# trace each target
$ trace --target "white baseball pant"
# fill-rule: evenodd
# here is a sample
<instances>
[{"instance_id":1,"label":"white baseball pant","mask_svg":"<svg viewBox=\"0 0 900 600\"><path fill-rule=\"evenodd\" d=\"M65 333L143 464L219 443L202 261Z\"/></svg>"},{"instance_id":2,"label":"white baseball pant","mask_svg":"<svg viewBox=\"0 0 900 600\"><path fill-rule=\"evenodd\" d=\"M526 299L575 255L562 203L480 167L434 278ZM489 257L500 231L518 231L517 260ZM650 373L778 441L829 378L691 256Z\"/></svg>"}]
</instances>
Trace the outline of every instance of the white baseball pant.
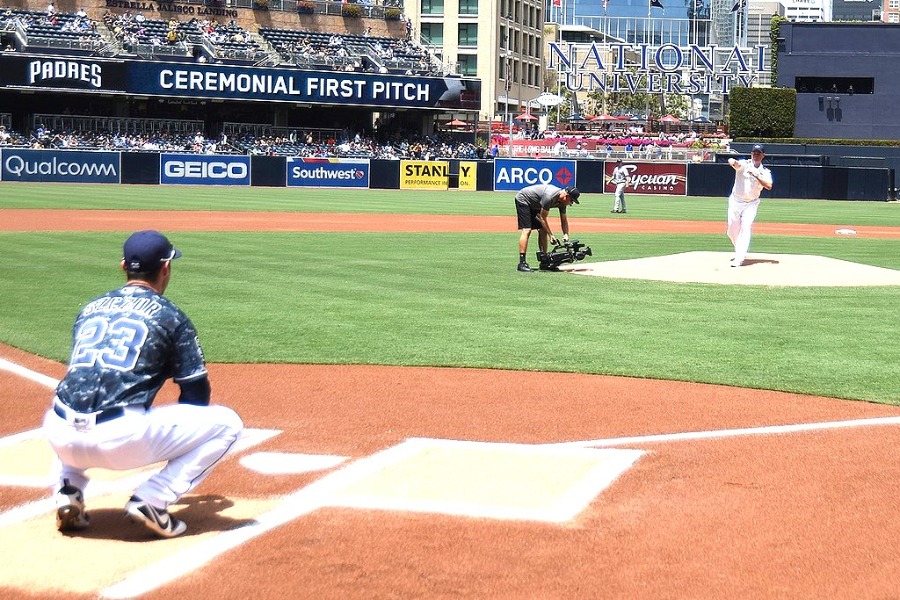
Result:
<instances>
[{"instance_id":1,"label":"white baseball pant","mask_svg":"<svg viewBox=\"0 0 900 600\"><path fill-rule=\"evenodd\" d=\"M626 211L624 192L626 188L627 182L623 182L616 185L614 200L614 210L619 211L619 210Z\"/></svg>"},{"instance_id":2,"label":"white baseball pant","mask_svg":"<svg viewBox=\"0 0 900 600\"><path fill-rule=\"evenodd\" d=\"M137 488L133 494L162 510L202 482L217 462L222 459L241 433L243 424L239 416L229 408L217 405L201 406L186 404L171 404L144 410L140 407L125 409L125 414L115 419L79 429L50 409L44 417L44 432L59 458L56 467L59 486L64 478L83 491L89 480L85 473L87 468L102 468L114 470L127 470L164 462L168 464Z\"/></svg>"},{"instance_id":3,"label":"white baseball pant","mask_svg":"<svg viewBox=\"0 0 900 600\"><path fill-rule=\"evenodd\" d=\"M752 226L757 214L760 199L746 202L731 196L728 203L727 234L733 245L735 253L734 262L740 265L745 259L750 245L752 233Z\"/></svg>"}]
</instances>

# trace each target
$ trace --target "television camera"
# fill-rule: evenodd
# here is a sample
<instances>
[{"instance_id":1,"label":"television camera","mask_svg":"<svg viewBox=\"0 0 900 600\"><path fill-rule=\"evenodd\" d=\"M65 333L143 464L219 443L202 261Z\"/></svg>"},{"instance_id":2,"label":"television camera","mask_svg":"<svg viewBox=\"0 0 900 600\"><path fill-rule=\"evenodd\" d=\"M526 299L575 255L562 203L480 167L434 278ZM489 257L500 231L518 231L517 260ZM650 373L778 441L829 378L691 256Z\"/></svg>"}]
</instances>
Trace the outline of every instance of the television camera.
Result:
<instances>
[{"instance_id":1,"label":"television camera","mask_svg":"<svg viewBox=\"0 0 900 600\"><path fill-rule=\"evenodd\" d=\"M557 242L553 249L548 252L537 252L541 270L554 271L558 271L561 264L567 263L571 263L582 260L587 256L592 256L592 251L589 246L576 240L571 240L564 242Z\"/></svg>"}]
</instances>

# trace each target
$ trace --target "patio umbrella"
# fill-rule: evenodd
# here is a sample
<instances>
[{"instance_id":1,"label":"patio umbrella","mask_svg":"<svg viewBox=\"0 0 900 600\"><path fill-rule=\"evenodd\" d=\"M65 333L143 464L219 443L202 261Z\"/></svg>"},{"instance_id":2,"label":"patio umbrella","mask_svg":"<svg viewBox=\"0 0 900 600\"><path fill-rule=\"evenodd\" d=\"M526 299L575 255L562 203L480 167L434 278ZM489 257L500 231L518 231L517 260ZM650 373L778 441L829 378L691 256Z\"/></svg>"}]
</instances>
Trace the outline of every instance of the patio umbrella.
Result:
<instances>
[{"instance_id":1,"label":"patio umbrella","mask_svg":"<svg viewBox=\"0 0 900 600\"><path fill-rule=\"evenodd\" d=\"M595 122L598 121L607 121L616 120L616 117L614 117L610 115L604 113L604 114L599 115L592 118L590 120Z\"/></svg>"},{"instance_id":2,"label":"patio umbrella","mask_svg":"<svg viewBox=\"0 0 900 600\"><path fill-rule=\"evenodd\" d=\"M458 119L453 119L447 123L448 126L457 127L465 126L469 124L465 122Z\"/></svg>"},{"instance_id":3,"label":"patio umbrella","mask_svg":"<svg viewBox=\"0 0 900 600\"><path fill-rule=\"evenodd\" d=\"M568 119L569 121L573 121L586 122L587 120L582 115L578 114L572 114Z\"/></svg>"},{"instance_id":4,"label":"patio umbrella","mask_svg":"<svg viewBox=\"0 0 900 600\"><path fill-rule=\"evenodd\" d=\"M529 113L521 113L515 117L515 119L520 120L532 121L533 120L538 120L538 118L533 115Z\"/></svg>"},{"instance_id":5,"label":"patio umbrella","mask_svg":"<svg viewBox=\"0 0 900 600\"><path fill-rule=\"evenodd\" d=\"M660 119L660 122L671 123L679 123L682 121L676 117L670 114L668 114Z\"/></svg>"}]
</instances>

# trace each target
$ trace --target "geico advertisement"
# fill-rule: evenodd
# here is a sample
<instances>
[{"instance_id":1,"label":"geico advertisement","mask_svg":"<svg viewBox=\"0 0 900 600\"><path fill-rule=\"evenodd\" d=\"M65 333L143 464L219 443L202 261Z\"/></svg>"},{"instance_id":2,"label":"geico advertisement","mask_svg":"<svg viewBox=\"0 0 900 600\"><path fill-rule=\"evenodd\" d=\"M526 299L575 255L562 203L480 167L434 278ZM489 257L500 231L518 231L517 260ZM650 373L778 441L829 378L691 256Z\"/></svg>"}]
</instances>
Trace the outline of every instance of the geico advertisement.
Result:
<instances>
[{"instance_id":1,"label":"geico advertisement","mask_svg":"<svg viewBox=\"0 0 900 600\"><path fill-rule=\"evenodd\" d=\"M250 158L245 156L162 154L160 158L161 163L160 184L229 185L250 185Z\"/></svg>"},{"instance_id":2,"label":"geico advertisement","mask_svg":"<svg viewBox=\"0 0 900 600\"><path fill-rule=\"evenodd\" d=\"M287 186L310 187L359 188L369 188L370 166L368 160L358 160L334 158L311 158L289 157L287 161Z\"/></svg>"},{"instance_id":3,"label":"geico advertisement","mask_svg":"<svg viewBox=\"0 0 900 600\"><path fill-rule=\"evenodd\" d=\"M0 169L0 180L7 181L78 183L120 183L120 154L115 152L94 152L16 149L4 149L0 154L2 165Z\"/></svg>"},{"instance_id":4,"label":"geico advertisement","mask_svg":"<svg viewBox=\"0 0 900 600\"><path fill-rule=\"evenodd\" d=\"M401 160L400 169L400 189L418 189L445 190L449 188L449 161L419 161Z\"/></svg>"},{"instance_id":5,"label":"geico advertisement","mask_svg":"<svg viewBox=\"0 0 900 600\"><path fill-rule=\"evenodd\" d=\"M683 163L668 163L632 162L624 161L623 166L628 173L628 180L626 186L626 192L641 194L686 195L686 182L687 166ZM607 160L604 165L604 192L614 194L616 186L612 182L612 172L615 167L615 163Z\"/></svg>"},{"instance_id":6,"label":"geico advertisement","mask_svg":"<svg viewBox=\"0 0 900 600\"><path fill-rule=\"evenodd\" d=\"M560 187L574 186L576 178L576 162L569 160L498 159L497 159L494 164L494 190L499 191L517 191L527 186L539 184L550 184Z\"/></svg>"}]
</instances>

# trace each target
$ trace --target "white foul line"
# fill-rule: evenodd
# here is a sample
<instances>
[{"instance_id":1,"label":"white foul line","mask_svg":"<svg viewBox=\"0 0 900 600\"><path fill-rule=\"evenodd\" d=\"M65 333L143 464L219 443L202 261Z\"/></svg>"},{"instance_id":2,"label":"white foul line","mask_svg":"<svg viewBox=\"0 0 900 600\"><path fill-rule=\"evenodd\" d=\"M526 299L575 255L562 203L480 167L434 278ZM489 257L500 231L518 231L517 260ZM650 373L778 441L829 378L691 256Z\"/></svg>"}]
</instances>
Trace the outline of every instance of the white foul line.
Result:
<instances>
[{"instance_id":1,"label":"white foul line","mask_svg":"<svg viewBox=\"0 0 900 600\"><path fill-rule=\"evenodd\" d=\"M603 439L557 443L549 445L560 446L587 447L602 447L678 441L686 441L714 439L750 435L767 435L814 431L843 428L890 425L900 424L900 416L858 419L842 421L785 425L765 426L750 428L710 431L702 431Z\"/></svg>"},{"instance_id":2,"label":"white foul line","mask_svg":"<svg viewBox=\"0 0 900 600\"><path fill-rule=\"evenodd\" d=\"M49 388L54 389L59 384L59 380L50 377L4 359L0 357L0 370L5 370L19 376Z\"/></svg>"}]
</instances>

